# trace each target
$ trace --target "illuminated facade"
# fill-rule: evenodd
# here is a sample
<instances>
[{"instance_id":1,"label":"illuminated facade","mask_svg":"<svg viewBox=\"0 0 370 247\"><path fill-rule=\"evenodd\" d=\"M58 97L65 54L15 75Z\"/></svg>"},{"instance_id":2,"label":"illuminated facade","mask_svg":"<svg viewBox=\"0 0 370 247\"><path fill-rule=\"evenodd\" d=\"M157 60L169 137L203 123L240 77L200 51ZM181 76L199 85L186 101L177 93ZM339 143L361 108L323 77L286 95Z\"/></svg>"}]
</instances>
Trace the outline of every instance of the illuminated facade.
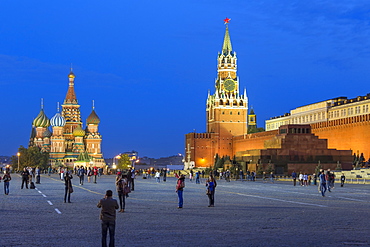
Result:
<instances>
[{"instance_id":1,"label":"illuminated facade","mask_svg":"<svg viewBox=\"0 0 370 247\"><path fill-rule=\"evenodd\" d=\"M105 167L105 164L101 148L102 137L98 131L100 120L93 107L92 111L87 119L85 129L83 129L83 123L81 119L80 109L74 87L74 82L75 76L72 70L68 76L69 82L68 90L64 101L62 105L62 113L59 112L59 104L57 113L49 120L45 114L42 105L41 110L37 117L33 120L33 124L29 146L38 146L42 152L48 152L50 157L50 162L53 167L64 165L70 167L77 165ZM52 131L49 130L51 125Z\"/></svg>"},{"instance_id":2,"label":"illuminated facade","mask_svg":"<svg viewBox=\"0 0 370 247\"><path fill-rule=\"evenodd\" d=\"M245 90L240 90L239 79L237 75L237 59L236 52L233 51L227 22L226 23L226 29L221 53L218 54L217 63L217 77L215 81L215 92L211 95L209 92L206 104L206 108L207 120L206 125L207 133L190 133L186 135L185 148L185 168L190 168L195 166L202 167L209 167L213 165L216 153L222 156L233 156L232 137L247 134L248 128L247 124L248 110L248 98Z\"/></svg>"}]
</instances>

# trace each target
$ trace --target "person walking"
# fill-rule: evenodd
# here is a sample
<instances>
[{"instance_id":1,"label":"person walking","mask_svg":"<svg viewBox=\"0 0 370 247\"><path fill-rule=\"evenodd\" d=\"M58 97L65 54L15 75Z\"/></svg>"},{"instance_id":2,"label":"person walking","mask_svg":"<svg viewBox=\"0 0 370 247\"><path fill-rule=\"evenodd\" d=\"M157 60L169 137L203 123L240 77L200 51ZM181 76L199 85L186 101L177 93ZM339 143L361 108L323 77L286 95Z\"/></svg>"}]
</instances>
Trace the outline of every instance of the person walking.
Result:
<instances>
[{"instance_id":1,"label":"person walking","mask_svg":"<svg viewBox=\"0 0 370 247\"><path fill-rule=\"evenodd\" d=\"M40 181L41 169L37 166L35 170L36 178L36 184L40 184Z\"/></svg>"},{"instance_id":2,"label":"person walking","mask_svg":"<svg viewBox=\"0 0 370 247\"><path fill-rule=\"evenodd\" d=\"M176 178L178 178L176 186L176 192L178 195L178 208L182 208L183 206L183 190L185 186L185 177L184 175L180 175L180 177L176 172L175 174Z\"/></svg>"},{"instance_id":3,"label":"person walking","mask_svg":"<svg viewBox=\"0 0 370 247\"><path fill-rule=\"evenodd\" d=\"M78 170L78 174L80 181L80 185L83 185L84 181L84 176L86 172L83 166L81 166Z\"/></svg>"},{"instance_id":4,"label":"person walking","mask_svg":"<svg viewBox=\"0 0 370 247\"><path fill-rule=\"evenodd\" d=\"M22 180L21 189L23 189L25 183L26 186L26 189L28 189L28 185L29 173L27 169L25 167L21 173Z\"/></svg>"},{"instance_id":5,"label":"person walking","mask_svg":"<svg viewBox=\"0 0 370 247\"><path fill-rule=\"evenodd\" d=\"M8 170L6 170L4 175L2 179L3 179L4 185L4 191L5 195L8 195L9 193L9 186L11 179L11 178L10 174Z\"/></svg>"},{"instance_id":6,"label":"person walking","mask_svg":"<svg viewBox=\"0 0 370 247\"><path fill-rule=\"evenodd\" d=\"M274 173L272 172L270 172L270 182L273 183L274 183L275 177Z\"/></svg>"},{"instance_id":7,"label":"person walking","mask_svg":"<svg viewBox=\"0 0 370 247\"><path fill-rule=\"evenodd\" d=\"M215 189L217 185L217 183L213 176L211 175L210 175L208 180L206 181L207 193L209 199L209 203L208 207L214 207L214 201Z\"/></svg>"},{"instance_id":8,"label":"person walking","mask_svg":"<svg viewBox=\"0 0 370 247\"><path fill-rule=\"evenodd\" d=\"M110 240L109 241L109 247L114 247L115 245L115 236L116 214L116 210L120 208L116 200L112 198L113 194L112 190L107 190L104 198L99 201L97 205L98 208L101 208L100 216L102 233L102 247L106 247L107 245L106 241L107 237L108 229L109 229Z\"/></svg>"},{"instance_id":9,"label":"person walking","mask_svg":"<svg viewBox=\"0 0 370 247\"><path fill-rule=\"evenodd\" d=\"M68 203L71 203L70 198L71 193L73 193L73 189L71 179L73 179L71 172L67 171L64 172L65 189L64 202L65 204L67 199L68 199Z\"/></svg>"},{"instance_id":10,"label":"person walking","mask_svg":"<svg viewBox=\"0 0 370 247\"><path fill-rule=\"evenodd\" d=\"M120 208L119 212L124 212L125 208L125 197L126 197L124 193L124 189L127 185L127 180L123 179L123 178L122 174L117 174L116 181L116 188L119 199L119 204Z\"/></svg>"},{"instance_id":11,"label":"person walking","mask_svg":"<svg viewBox=\"0 0 370 247\"><path fill-rule=\"evenodd\" d=\"M296 186L297 173L294 171L293 171L291 176L292 176L293 181L293 185Z\"/></svg>"},{"instance_id":12,"label":"person walking","mask_svg":"<svg viewBox=\"0 0 370 247\"><path fill-rule=\"evenodd\" d=\"M320 190L323 197L325 196L325 193L327 189L326 184L326 178L324 172L325 171L321 171L321 174L319 175L320 185Z\"/></svg>"},{"instance_id":13,"label":"person walking","mask_svg":"<svg viewBox=\"0 0 370 247\"><path fill-rule=\"evenodd\" d=\"M345 186L344 185L345 180L345 176L343 172L340 179L341 183L341 187Z\"/></svg>"},{"instance_id":14,"label":"person walking","mask_svg":"<svg viewBox=\"0 0 370 247\"><path fill-rule=\"evenodd\" d=\"M156 182L159 183L160 183L160 172L158 169L155 174Z\"/></svg>"}]
</instances>

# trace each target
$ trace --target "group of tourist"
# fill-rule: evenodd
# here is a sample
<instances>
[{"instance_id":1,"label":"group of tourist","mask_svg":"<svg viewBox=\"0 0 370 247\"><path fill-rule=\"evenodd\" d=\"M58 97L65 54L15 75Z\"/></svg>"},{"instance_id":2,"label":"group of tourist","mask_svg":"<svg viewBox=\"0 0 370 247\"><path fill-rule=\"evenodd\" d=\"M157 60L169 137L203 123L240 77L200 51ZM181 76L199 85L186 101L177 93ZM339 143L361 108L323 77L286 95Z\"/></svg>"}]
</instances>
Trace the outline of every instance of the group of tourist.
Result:
<instances>
[{"instance_id":1,"label":"group of tourist","mask_svg":"<svg viewBox=\"0 0 370 247\"><path fill-rule=\"evenodd\" d=\"M306 173L302 173L302 172L297 176L297 174L294 170L291 175L293 180L293 185L296 186L296 183L297 177L301 186L304 186L311 185L311 180L313 176L314 185L318 184L317 183L317 179L319 180L318 187L318 191L322 194L323 198L325 196L325 192L327 191L331 192L332 191L330 190L334 188L335 178L335 174L329 169L326 170L320 169L318 173L317 174L313 174L312 177ZM346 180L344 173L342 173L342 175L340 179L341 185L342 188L344 186L345 178Z\"/></svg>"}]
</instances>

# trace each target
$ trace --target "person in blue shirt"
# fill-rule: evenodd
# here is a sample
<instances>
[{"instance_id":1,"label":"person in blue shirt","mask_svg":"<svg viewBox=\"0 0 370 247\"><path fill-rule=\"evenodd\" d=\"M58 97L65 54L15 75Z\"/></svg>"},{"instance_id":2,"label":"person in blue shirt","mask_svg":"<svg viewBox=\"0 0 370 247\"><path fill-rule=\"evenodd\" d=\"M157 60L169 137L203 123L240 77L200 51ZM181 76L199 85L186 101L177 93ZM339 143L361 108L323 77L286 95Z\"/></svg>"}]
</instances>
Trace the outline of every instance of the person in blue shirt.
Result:
<instances>
[{"instance_id":1,"label":"person in blue shirt","mask_svg":"<svg viewBox=\"0 0 370 247\"><path fill-rule=\"evenodd\" d=\"M209 203L208 207L214 207L214 201L215 189L217 185L216 181L212 175L210 175L208 180L206 181L207 193L209 199Z\"/></svg>"},{"instance_id":2,"label":"person in blue shirt","mask_svg":"<svg viewBox=\"0 0 370 247\"><path fill-rule=\"evenodd\" d=\"M323 197L325 196L325 193L327 189L326 184L326 180L325 176L324 171L321 171L320 176L319 174L320 186L320 190Z\"/></svg>"}]
</instances>

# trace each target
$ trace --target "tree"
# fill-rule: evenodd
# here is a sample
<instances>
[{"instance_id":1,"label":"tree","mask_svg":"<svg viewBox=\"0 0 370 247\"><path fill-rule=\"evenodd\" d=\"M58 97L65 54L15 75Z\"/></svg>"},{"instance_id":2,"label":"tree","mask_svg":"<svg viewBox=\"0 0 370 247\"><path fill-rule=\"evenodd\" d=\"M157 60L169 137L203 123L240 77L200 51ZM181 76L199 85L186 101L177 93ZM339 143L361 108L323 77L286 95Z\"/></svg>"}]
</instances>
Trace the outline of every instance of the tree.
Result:
<instances>
[{"instance_id":1,"label":"tree","mask_svg":"<svg viewBox=\"0 0 370 247\"><path fill-rule=\"evenodd\" d=\"M41 152L39 148L37 146L26 148L22 146L17 150L20 154L19 159L19 167L21 171L24 167L40 167L40 169L47 169L49 164L49 154L47 153ZM18 157L16 156L12 156L12 164L13 168L18 168Z\"/></svg>"},{"instance_id":2,"label":"tree","mask_svg":"<svg viewBox=\"0 0 370 247\"><path fill-rule=\"evenodd\" d=\"M129 154L122 154L119 159L118 162L117 169L125 170L129 168L131 165L131 161L128 155Z\"/></svg>"},{"instance_id":3,"label":"tree","mask_svg":"<svg viewBox=\"0 0 370 247\"><path fill-rule=\"evenodd\" d=\"M315 169L315 174L318 174L319 172L322 168L321 162L319 160L318 164Z\"/></svg>"}]
</instances>

